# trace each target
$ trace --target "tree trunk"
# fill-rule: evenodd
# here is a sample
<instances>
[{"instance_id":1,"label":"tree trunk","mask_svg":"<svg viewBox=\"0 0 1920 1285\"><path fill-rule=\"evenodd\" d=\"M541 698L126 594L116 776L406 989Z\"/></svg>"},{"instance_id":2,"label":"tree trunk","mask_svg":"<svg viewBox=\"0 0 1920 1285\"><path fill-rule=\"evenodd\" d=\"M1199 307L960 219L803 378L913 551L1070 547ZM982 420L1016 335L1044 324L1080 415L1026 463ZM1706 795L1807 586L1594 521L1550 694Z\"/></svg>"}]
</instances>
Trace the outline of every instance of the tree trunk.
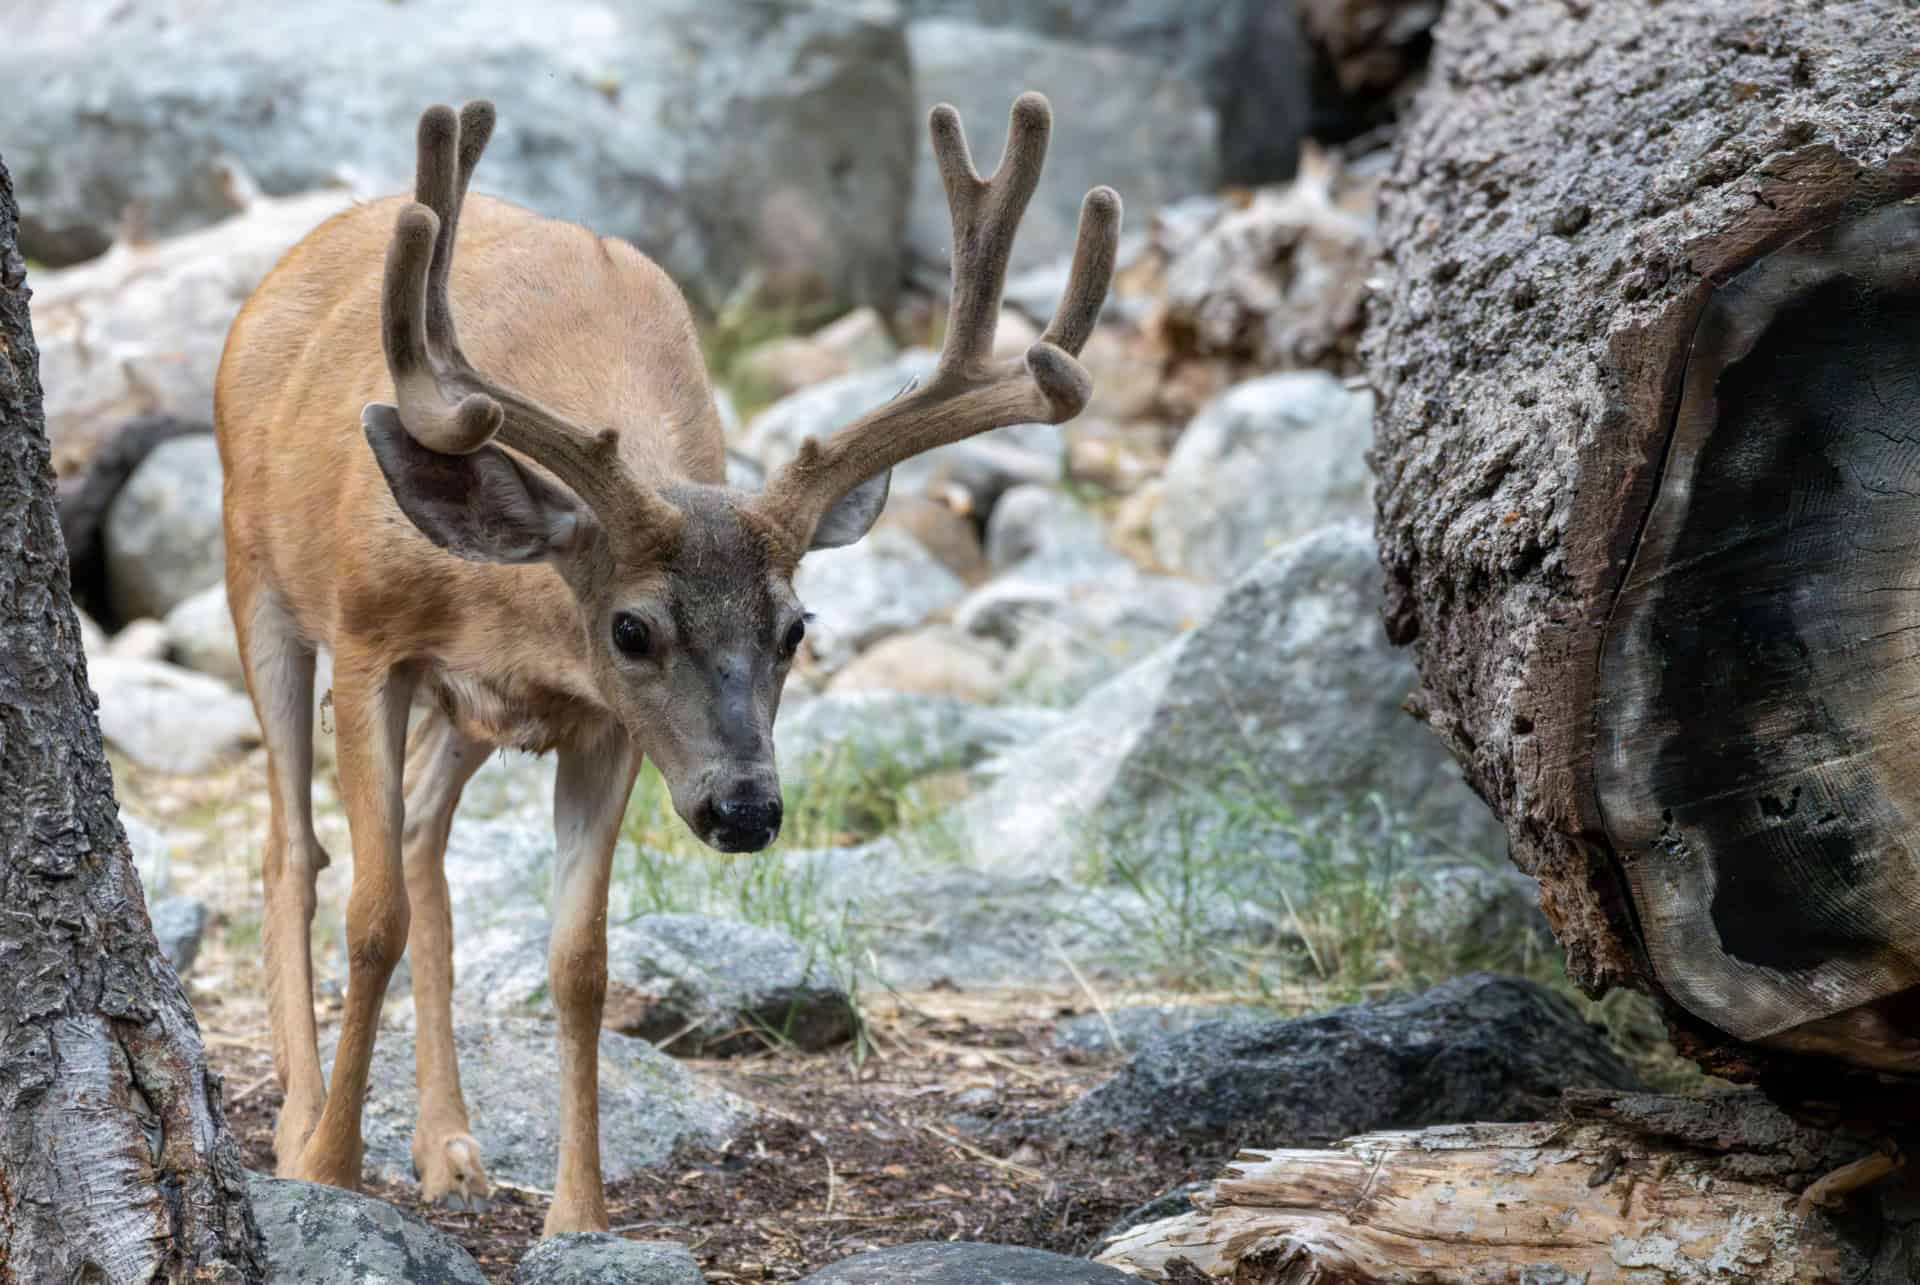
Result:
<instances>
[{"instance_id":1,"label":"tree trunk","mask_svg":"<svg viewBox=\"0 0 1920 1285\"><path fill-rule=\"evenodd\" d=\"M217 1078L209 1074L185 990L158 950L121 825L86 673L56 508L23 261L15 244L17 216L9 174L0 164L0 979L0 1282L30 1284L260 1281L262 1274L238 1150L225 1127Z\"/></svg>"},{"instance_id":2,"label":"tree trunk","mask_svg":"<svg viewBox=\"0 0 1920 1285\"><path fill-rule=\"evenodd\" d=\"M1854 1140L1802 1127L1748 1095L1695 1099L1591 1092L1570 1096L1567 1118L1553 1123L1450 1126L1353 1138L1328 1151L1248 1152L1198 1201L1198 1211L1133 1229L1116 1240L1098 1260L1153 1281L1227 1281L1244 1285L1600 1285L1655 1281L1681 1285L1737 1281L1765 1285L1865 1285L1911 1281L1912 1247L1906 1216L1893 1206L1837 1218L1827 1214L1854 1186L1886 1175L1898 1159Z\"/></svg>"},{"instance_id":3,"label":"tree trunk","mask_svg":"<svg viewBox=\"0 0 1920 1285\"><path fill-rule=\"evenodd\" d=\"M1375 452L1389 633L1416 646L1422 681L1408 705L1442 736L1508 829L1515 861L1535 879L1575 980L1594 994L1623 983L1660 997L1680 1047L1719 1075L1761 1079L1785 1100L1875 1120L1920 1109L1920 746L1920 265L1920 49L1910 7L1866 0L1668 0L1661 4L1452 0L1436 34L1435 63L1383 196L1382 239L1392 262L1364 352L1379 399Z\"/></svg>"}]
</instances>

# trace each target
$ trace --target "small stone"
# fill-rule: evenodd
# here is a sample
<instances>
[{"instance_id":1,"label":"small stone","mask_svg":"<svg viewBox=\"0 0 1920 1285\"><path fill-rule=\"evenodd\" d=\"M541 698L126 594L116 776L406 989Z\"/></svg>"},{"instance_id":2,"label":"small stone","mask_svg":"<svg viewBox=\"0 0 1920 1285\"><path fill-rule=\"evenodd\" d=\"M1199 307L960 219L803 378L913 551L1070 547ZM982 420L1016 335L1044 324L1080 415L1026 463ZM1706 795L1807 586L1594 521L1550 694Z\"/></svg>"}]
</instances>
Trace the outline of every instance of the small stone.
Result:
<instances>
[{"instance_id":1,"label":"small stone","mask_svg":"<svg viewBox=\"0 0 1920 1285\"><path fill-rule=\"evenodd\" d=\"M120 818L145 895L149 902L166 895L171 881L171 846L165 835L155 827L135 816L122 811Z\"/></svg>"},{"instance_id":2,"label":"small stone","mask_svg":"<svg viewBox=\"0 0 1920 1285\"><path fill-rule=\"evenodd\" d=\"M849 370L860 371L882 366L894 359L898 350L881 315L872 306L863 306L814 332L809 338L814 344L841 357Z\"/></svg>"},{"instance_id":3,"label":"small stone","mask_svg":"<svg viewBox=\"0 0 1920 1285\"><path fill-rule=\"evenodd\" d=\"M978 703L992 703L1005 689L1001 655L994 647L947 625L932 625L886 638L855 658L833 676L826 689L831 693L881 690L947 697Z\"/></svg>"},{"instance_id":4,"label":"small stone","mask_svg":"<svg viewBox=\"0 0 1920 1285\"><path fill-rule=\"evenodd\" d=\"M1372 480L1365 456L1371 442L1373 400L1370 392L1349 390L1325 371L1276 374L1244 383L1207 405L1183 433L1168 463L1160 499L1153 513L1154 547L1160 561L1169 568L1219 580L1232 579L1272 549L1337 519L1372 519Z\"/></svg>"},{"instance_id":5,"label":"small stone","mask_svg":"<svg viewBox=\"0 0 1920 1285\"><path fill-rule=\"evenodd\" d=\"M988 563L975 522L951 503L925 494L896 494L891 496L876 529L896 528L913 537L944 567L967 584L977 584L988 575Z\"/></svg>"},{"instance_id":6,"label":"small stone","mask_svg":"<svg viewBox=\"0 0 1920 1285\"><path fill-rule=\"evenodd\" d=\"M245 681L236 632L224 584L210 586L175 606L164 621L170 658L184 667L221 679L239 689L244 688Z\"/></svg>"},{"instance_id":7,"label":"small stone","mask_svg":"<svg viewBox=\"0 0 1920 1285\"><path fill-rule=\"evenodd\" d=\"M1098 519L1081 505L1051 487L1023 483L1006 491L994 506L987 525L986 556L994 571L1004 571L1037 554L1097 557L1106 551L1105 534Z\"/></svg>"},{"instance_id":8,"label":"small stone","mask_svg":"<svg viewBox=\"0 0 1920 1285\"><path fill-rule=\"evenodd\" d=\"M858 652L891 634L913 628L963 598L967 586L908 534L895 528L879 528L852 546L815 552L803 561L792 582L796 595L814 615L806 644L826 673L844 666Z\"/></svg>"},{"instance_id":9,"label":"small stone","mask_svg":"<svg viewBox=\"0 0 1920 1285\"><path fill-rule=\"evenodd\" d=\"M740 355L730 371L738 387L766 397L782 397L849 373L851 365L843 355L823 347L808 338L784 336L758 344Z\"/></svg>"},{"instance_id":10,"label":"small stone","mask_svg":"<svg viewBox=\"0 0 1920 1285\"><path fill-rule=\"evenodd\" d=\"M637 1241L606 1233L573 1233L549 1237L536 1243L520 1260L509 1280L509 1285L705 1285L706 1278L689 1250L679 1243L662 1241Z\"/></svg>"},{"instance_id":11,"label":"small stone","mask_svg":"<svg viewBox=\"0 0 1920 1285\"><path fill-rule=\"evenodd\" d=\"M903 1245L862 1254L803 1278L797 1285L1139 1285L1135 1277L1098 1264L1031 1249L1005 1245L962 1242L931 1242Z\"/></svg>"},{"instance_id":12,"label":"small stone","mask_svg":"<svg viewBox=\"0 0 1920 1285\"><path fill-rule=\"evenodd\" d=\"M222 474L217 448L212 434L190 434L161 443L136 469L108 509L104 536L109 596L118 619L163 618L176 604L223 579L225 554L222 524Z\"/></svg>"},{"instance_id":13,"label":"small stone","mask_svg":"<svg viewBox=\"0 0 1920 1285\"><path fill-rule=\"evenodd\" d=\"M168 631L163 622L151 619L139 619L127 624L107 642L106 655L116 658L146 661L163 661L167 659L169 647Z\"/></svg>"},{"instance_id":14,"label":"small stone","mask_svg":"<svg viewBox=\"0 0 1920 1285\"><path fill-rule=\"evenodd\" d=\"M438 1285L487 1285L487 1277L470 1256L445 1234L384 1201L339 1188L248 1173L247 1192L260 1233L268 1285L398 1285L402 1282Z\"/></svg>"},{"instance_id":15,"label":"small stone","mask_svg":"<svg viewBox=\"0 0 1920 1285\"><path fill-rule=\"evenodd\" d=\"M88 666L89 681L99 700L99 720L106 740L143 768L185 775L203 773L228 754L258 743L259 731L250 701L216 679L162 662L104 656Z\"/></svg>"},{"instance_id":16,"label":"small stone","mask_svg":"<svg viewBox=\"0 0 1920 1285\"><path fill-rule=\"evenodd\" d=\"M991 354L995 360L1005 360L1023 357L1041 335L1040 328L1020 312L1004 307L999 314Z\"/></svg>"},{"instance_id":17,"label":"small stone","mask_svg":"<svg viewBox=\"0 0 1920 1285\"><path fill-rule=\"evenodd\" d=\"M186 976L197 957L209 911L204 903L192 897L171 897L149 903L149 918L162 952L179 975Z\"/></svg>"}]
</instances>

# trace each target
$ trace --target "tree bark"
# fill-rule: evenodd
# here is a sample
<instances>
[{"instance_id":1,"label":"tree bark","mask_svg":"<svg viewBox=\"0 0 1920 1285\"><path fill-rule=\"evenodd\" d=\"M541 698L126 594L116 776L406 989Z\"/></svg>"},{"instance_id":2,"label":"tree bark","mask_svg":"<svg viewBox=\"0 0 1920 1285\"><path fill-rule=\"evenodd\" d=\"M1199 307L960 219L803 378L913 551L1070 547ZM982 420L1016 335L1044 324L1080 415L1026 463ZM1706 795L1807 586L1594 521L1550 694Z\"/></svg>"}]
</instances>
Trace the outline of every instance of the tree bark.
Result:
<instances>
[{"instance_id":1,"label":"tree bark","mask_svg":"<svg viewBox=\"0 0 1920 1285\"><path fill-rule=\"evenodd\" d=\"M56 506L23 261L16 247L17 212L9 174L0 163L0 979L0 1272L0 1283L256 1282L263 1278L238 1150L225 1126L218 1079L207 1071L198 1029L181 983L158 950L122 827L86 673Z\"/></svg>"},{"instance_id":2,"label":"tree bark","mask_svg":"<svg viewBox=\"0 0 1920 1285\"><path fill-rule=\"evenodd\" d=\"M1920 205L1920 45L1899 7L1863 0L1669 0L1661 5L1453 0L1436 33L1435 61L1383 196L1381 240L1391 261L1363 351L1376 392L1377 514L1391 636L1416 647L1422 682L1408 706L1442 736L1508 830L1516 863L1535 878L1574 979L1593 994L1625 983L1660 997L1680 1047L1719 1075L1763 1079L1785 1098L1874 1119L1920 1106L1920 788L1908 767L1920 695L1920 456Z\"/></svg>"},{"instance_id":3,"label":"tree bark","mask_svg":"<svg viewBox=\"0 0 1920 1285\"><path fill-rule=\"evenodd\" d=\"M1749 1095L1696 1099L1589 1092L1570 1097L1565 1119L1548 1123L1449 1126L1352 1138L1327 1151L1245 1152L1197 1203L1198 1211L1135 1228L1116 1240L1098 1260L1153 1281L1222 1280L1242 1285L1585 1285L1653 1281L1684 1285L1738 1281L1761 1285L1865 1285L1912 1280L1910 1232L1897 1200L1834 1217L1829 1211L1899 1166L1898 1158L1854 1139L1803 1128Z\"/></svg>"}]
</instances>

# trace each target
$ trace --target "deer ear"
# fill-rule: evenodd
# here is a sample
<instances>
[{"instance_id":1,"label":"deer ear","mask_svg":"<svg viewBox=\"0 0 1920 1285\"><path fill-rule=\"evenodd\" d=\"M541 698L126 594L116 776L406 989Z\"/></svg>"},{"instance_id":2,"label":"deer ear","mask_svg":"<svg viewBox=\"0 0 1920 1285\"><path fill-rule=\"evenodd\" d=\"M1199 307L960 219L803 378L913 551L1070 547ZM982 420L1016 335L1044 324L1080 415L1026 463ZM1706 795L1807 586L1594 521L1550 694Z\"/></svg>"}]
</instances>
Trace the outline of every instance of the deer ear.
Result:
<instances>
[{"instance_id":1,"label":"deer ear","mask_svg":"<svg viewBox=\"0 0 1920 1285\"><path fill-rule=\"evenodd\" d=\"M498 447L486 446L467 454L446 454L423 447L406 431L395 406L371 402L362 412L363 429L390 490L404 515L434 544L470 561L525 564L571 549L579 526L577 503L572 494L534 475Z\"/></svg>"},{"instance_id":2,"label":"deer ear","mask_svg":"<svg viewBox=\"0 0 1920 1285\"><path fill-rule=\"evenodd\" d=\"M828 510L815 527L810 546L811 551L840 547L856 542L871 529L883 510L889 495L891 469L857 485Z\"/></svg>"}]
</instances>

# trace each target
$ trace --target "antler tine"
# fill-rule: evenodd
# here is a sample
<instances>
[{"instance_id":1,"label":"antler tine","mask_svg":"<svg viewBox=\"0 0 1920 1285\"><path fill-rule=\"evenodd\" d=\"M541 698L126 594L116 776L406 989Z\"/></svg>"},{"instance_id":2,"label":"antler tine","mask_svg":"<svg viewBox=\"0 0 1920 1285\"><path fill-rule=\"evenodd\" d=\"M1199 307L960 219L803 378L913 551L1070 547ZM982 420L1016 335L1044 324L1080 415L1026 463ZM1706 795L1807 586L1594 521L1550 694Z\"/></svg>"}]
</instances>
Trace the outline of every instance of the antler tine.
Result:
<instances>
[{"instance_id":1,"label":"antler tine","mask_svg":"<svg viewBox=\"0 0 1920 1285\"><path fill-rule=\"evenodd\" d=\"M983 360L990 351L1015 232L1038 184L1050 139L1052 111L1044 96L1031 92L1021 95L1010 110L1008 133L1002 157L991 176L983 181L975 171L958 111L945 103L934 108L930 123L934 151L948 200L953 230L949 326L942 354L943 364Z\"/></svg>"},{"instance_id":2,"label":"antler tine","mask_svg":"<svg viewBox=\"0 0 1920 1285\"><path fill-rule=\"evenodd\" d=\"M1030 92L1015 100L1002 159L989 179L981 179L974 167L958 112L943 103L930 114L930 134L953 222L952 289L949 325L937 369L927 383L843 428L824 441L805 440L793 460L767 483L762 508L793 532L804 550L821 516L852 489L913 455L999 427L1026 422L1061 423L1079 413L1091 394L1091 380L1075 358L1100 314L1116 259L1122 202L1112 188L1094 188L1083 202L1069 284L1044 336L1020 358L995 363L990 354L1015 230L1038 184L1051 129L1051 110L1044 96Z\"/></svg>"},{"instance_id":3,"label":"antler tine","mask_svg":"<svg viewBox=\"0 0 1920 1285\"><path fill-rule=\"evenodd\" d=\"M1089 338L1104 305L1116 264L1122 204L1116 190L1103 185L1090 190L1083 200L1068 283L1041 340L1077 356Z\"/></svg>"},{"instance_id":4,"label":"antler tine","mask_svg":"<svg viewBox=\"0 0 1920 1285\"><path fill-rule=\"evenodd\" d=\"M456 354L459 348L448 296L448 276L456 242L458 222L472 174L491 137L495 121L494 105L484 99L466 103L456 117L450 108L436 105L423 113L419 126L416 201L431 208L440 221L425 303L428 341L441 353Z\"/></svg>"},{"instance_id":5,"label":"antler tine","mask_svg":"<svg viewBox=\"0 0 1920 1285\"><path fill-rule=\"evenodd\" d=\"M450 305L448 284L459 215L475 167L490 138L495 118L492 104L483 100L467 103L457 116L449 106L428 107L419 121L415 201L400 212L387 260L382 299L382 334L403 426L423 447L449 454L471 454L495 437L544 466L579 495L611 533L631 535L658 531L672 520L671 507L637 482L619 457L617 430L588 431L515 391L483 378L460 351Z\"/></svg>"}]
</instances>

